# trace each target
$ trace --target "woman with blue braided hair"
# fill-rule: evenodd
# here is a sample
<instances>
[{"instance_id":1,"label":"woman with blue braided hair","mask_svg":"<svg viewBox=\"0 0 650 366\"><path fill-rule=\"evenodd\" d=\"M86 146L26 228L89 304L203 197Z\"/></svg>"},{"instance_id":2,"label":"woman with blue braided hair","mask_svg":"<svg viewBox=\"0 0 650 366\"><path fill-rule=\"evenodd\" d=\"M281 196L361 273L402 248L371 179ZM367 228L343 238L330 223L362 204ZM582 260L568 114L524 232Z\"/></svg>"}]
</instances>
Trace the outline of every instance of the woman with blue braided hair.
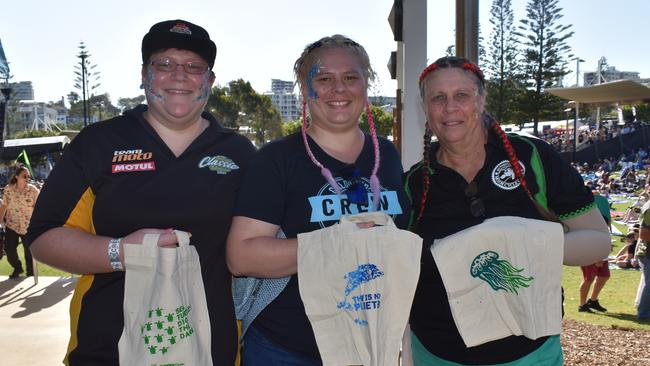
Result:
<instances>
[{"instance_id":1,"label":"woman with blue braided hair","mask_svg":"<svg viewBox=\"0 0 650 366\"><path fill-rule=\"evenodd\" d=\"M407 199L402 190L402 167L398 154L390 142L376 135L367 99L368 86L374 75L367 53L357 42L340 35L323 38L307 46L295 64L294 71L303 99L303 126L300 132L269 143L258 151L245 175L239 192L233 221L227 245L227 259L232 273L237 276L248 276L262 279L251 304L238 314L243 323L243 365L318 365L322 363L314 335L299 294L297 271L297 235L330 226L338 222L341 216L371 211L382 211L393 216L396 225L402 228L406 226ZM368 116L370 134L363 133L358 125L364 108ZM236 280L235 293L239 290Z\"/></svg>"},{"instance_id":2,"label":"woman with blue braided hair","mask_svg":"<svg viewBox=\"0 0 650 366\"><path fill-rule=\"evenodd\" d=\"M559 337L561 326L561 266L590 264L606 256L610 249L609 232L590 195L575 170L544 142L535 138L505 134L499 125L485 110L486 93L483 72L473 63L461 57L445 57L439 59L425 69L419 78L422 104L427 120L425 131L423 160L411 168L406 177L406 189L412 201L411 230L423 237L422 269L411 313L412 347L415 365L561 365L563 357Z\"/></svg>"}]
</instances>

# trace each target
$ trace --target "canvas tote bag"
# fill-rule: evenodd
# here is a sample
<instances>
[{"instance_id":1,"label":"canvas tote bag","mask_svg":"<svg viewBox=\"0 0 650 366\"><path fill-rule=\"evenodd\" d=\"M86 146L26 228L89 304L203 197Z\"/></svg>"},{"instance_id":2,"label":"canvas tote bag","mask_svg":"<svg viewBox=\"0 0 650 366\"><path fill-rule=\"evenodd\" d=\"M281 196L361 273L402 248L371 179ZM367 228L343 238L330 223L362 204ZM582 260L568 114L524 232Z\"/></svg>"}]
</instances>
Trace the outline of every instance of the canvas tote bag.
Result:
<instances>
[{"instance_id":1,"label":"canvas tote bag","mask_svg":"<svg viewBox=\"0 0 650 366\"><path fill-rule=\"evenodd\" d=\"M157 246L159 234L145 234L142 245L124 243L125 271L124 318L124 328L118 344L120 366L211 366L211 333L209 319L198 254L194 246L189 245L189 236L187 232L175 231L180 246L173 248L162 248Z\"/></svg>"},{"instance_id":2,"label":"canvas tote bag","mask_svg":"<svg viewBox=\"0 0 650 366\"><path fill-rule=\"evenodd\" d=\"M422 241L420 237L410 232L397 229L390 217L384 213L375 212L342 217L339 223L330 227L298 235L298 276L300 296L313 329L323 365L363 365L367 366L386 365L394 366L398 364L399 353L419 275ZM358 228L356 222L375 222L375 226L371 228Z\"/></svg>"},{"instance_id":3,"label":"canvas tote bag","mask_svg":"<svg viewBox=\"0 0 650 366\"><path fill-rule=\"evenodd\" d=\"M445 287L454 321L466 346L471 347L512 335L523 335L531 339L561 333L561 281L564 241L562 225L553 222L505 216L488 219L479 224L434 242L431 250Z\"/></svg>"}]
</instances>

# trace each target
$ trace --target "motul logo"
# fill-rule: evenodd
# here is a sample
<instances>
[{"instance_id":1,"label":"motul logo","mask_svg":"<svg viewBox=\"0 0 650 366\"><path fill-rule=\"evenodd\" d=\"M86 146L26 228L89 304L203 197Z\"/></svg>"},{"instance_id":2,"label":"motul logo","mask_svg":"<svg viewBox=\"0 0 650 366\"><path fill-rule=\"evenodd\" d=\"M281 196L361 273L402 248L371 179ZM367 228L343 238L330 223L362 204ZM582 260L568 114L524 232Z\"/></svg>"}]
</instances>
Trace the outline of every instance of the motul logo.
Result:
<instances>
[{"instance_id":1,"label":"motul logo","mask_svg":"<svg viewBox=\"0 0 650 366\"><path fill-rule=\"evenodd\" d=\"M132 172L141 171L151 171L155 170L155 162L152 161L148 162L128 164L112 164L112 173Z\"/></svg>"}]
</instances>

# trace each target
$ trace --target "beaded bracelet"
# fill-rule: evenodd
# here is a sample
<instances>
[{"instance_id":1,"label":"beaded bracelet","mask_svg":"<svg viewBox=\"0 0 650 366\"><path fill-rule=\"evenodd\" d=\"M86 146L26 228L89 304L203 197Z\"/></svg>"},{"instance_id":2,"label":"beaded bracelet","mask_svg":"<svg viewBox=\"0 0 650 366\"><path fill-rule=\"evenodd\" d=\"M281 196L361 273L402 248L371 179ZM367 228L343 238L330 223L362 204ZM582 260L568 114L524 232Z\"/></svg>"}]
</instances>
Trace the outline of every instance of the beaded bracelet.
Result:
<instances>
[{"instance_id":1,"label":"beaded bracelet","mask_svg":"<svg viewBox=\"0 0 650 366\"><path fill-rule=\"evenodd\" d=\"M119 258L120 250L120 244L121 238L114 238L109 241L108 248L108 256L109 262L114 271L123 271L124 269L122 264Z\"/></svg>"}]
</instances>

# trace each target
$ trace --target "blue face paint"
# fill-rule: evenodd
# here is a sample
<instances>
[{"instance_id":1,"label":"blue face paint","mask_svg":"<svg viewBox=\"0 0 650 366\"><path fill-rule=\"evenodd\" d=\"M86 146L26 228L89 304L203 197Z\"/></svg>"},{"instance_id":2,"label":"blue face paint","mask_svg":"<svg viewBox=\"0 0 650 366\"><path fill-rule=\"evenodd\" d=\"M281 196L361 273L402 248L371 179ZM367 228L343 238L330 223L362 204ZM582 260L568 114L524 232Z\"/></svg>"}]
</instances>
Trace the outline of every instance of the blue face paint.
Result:
<instances>
[{"instance_id":1,"label":"blue face paint","mask_svg":"<svg viewBox=\"0 0 650 366\"><path fill-rule=\"evenodd\" d=\"M318 99L318 95L314 89L313 84L313 78L318 74L319 70L319 64L317 61L310 69L308 73L306 81L308 90L308 97L311 99Z\"/></svg>"},{"instance_id":2,"label":"blue face paint","mask_svg":"<svg viewBox=\"0 0 650 366\"><path fill-rule=\"evenodd\" d=\"M152 100L153 101L158 101L162 102L164 101L164 97L159 93L154 90L153 86L154 72L150 69L148 69L147 74L145 81L144 86L145 91L147 92Z\"/></svg>"},{"instance_id":3,"label":"blue face paint","mask_svg":"<svg viewBox=\"0 0 650 366\"><path fill-rule=\"evenodd\" d=\"M201 85L200 90L200 94L197 96L196 101L200 101L205 100L209 97L211 89L210 88L210 84L209 80L211 76L211 72L206 72L204 75Z\"/></svg>"}]
</instances>

